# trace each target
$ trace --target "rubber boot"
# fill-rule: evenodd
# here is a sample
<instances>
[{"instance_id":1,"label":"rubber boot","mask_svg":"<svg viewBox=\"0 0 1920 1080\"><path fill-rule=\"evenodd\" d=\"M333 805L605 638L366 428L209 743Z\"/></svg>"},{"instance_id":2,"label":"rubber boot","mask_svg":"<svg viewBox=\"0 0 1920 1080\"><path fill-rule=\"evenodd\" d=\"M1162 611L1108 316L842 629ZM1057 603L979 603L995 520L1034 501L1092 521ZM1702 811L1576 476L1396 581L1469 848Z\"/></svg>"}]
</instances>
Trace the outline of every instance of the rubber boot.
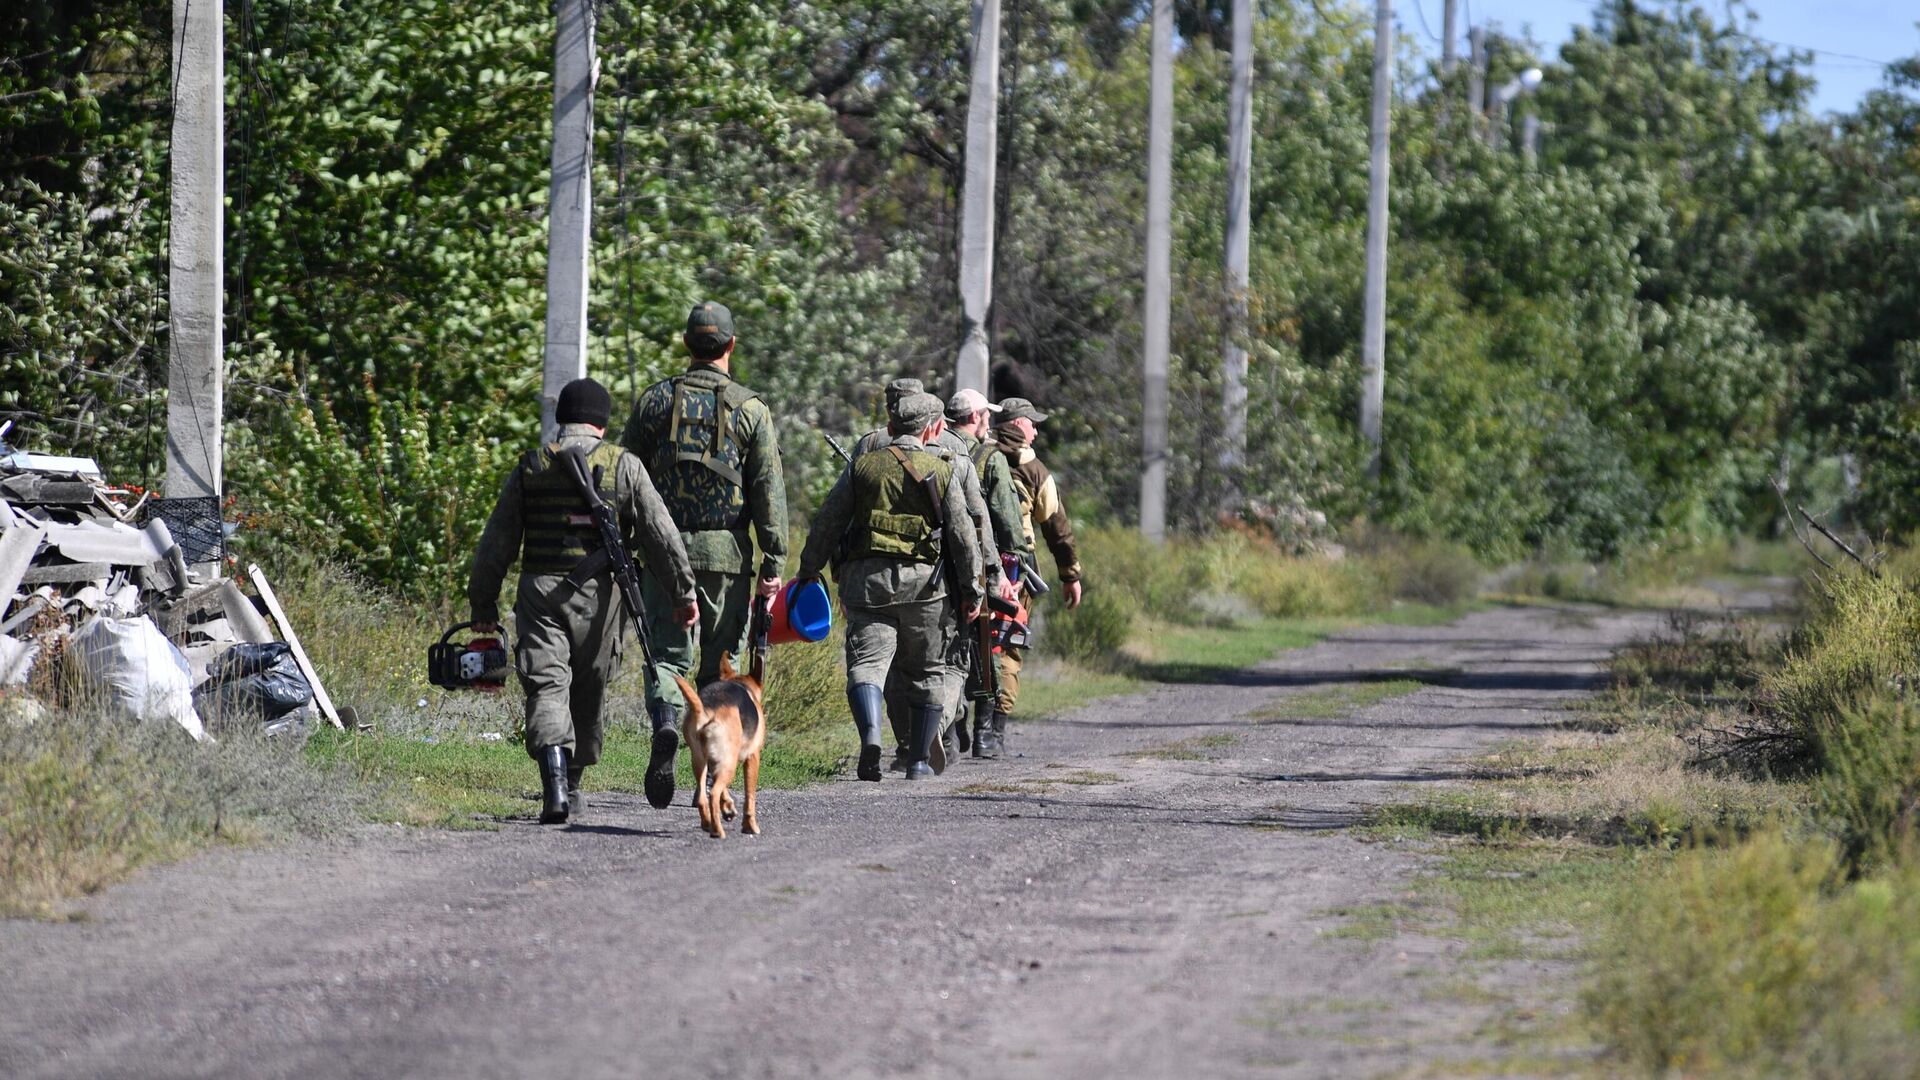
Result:
<instances>
[{"instance_id":1,"label":"rubber boot","mask_svg":"<svg viewBox=\"0 0 1920 1080\"><path fill-rule=\"evenodd\" d=\"M910 707L903 704L896 706L890 703L887 708L888 720L895 743L894 757L887 767L888 772L904 772L910 759L911 725L909 717Z\"/></svg>"},{"instance_id":2,"label":"rubber boot","mask_svg":"<svg viewBox=\"0 0 1920 1080\"><path fill-rule=\"evenodd\" d=\"M867 682L848 687L848 702L861 743L857 776L859 780L877 782L883 778L880 766L882 727L885 708L882 688Z\"/></svg>"},{"instance_id":3,"label":"rubber boot","mask_svg":"<svg viewBox=\"0 0 1920 1080\"><path fill-rule=\"evenodd\" d=\"M988 760L999 759L1003 748L1000 736L995 724L996 716L976 708L974 722L974 737L973 756L979 759Z\"/></svg>"},{"instance_id":4,"label":"rubber boot","mask_svg":"<svg viewBox=\"0 0 1920 1080\"><path fill-rule=\"evenodd\" d=\"M671 804L675 789L675 762L680 741L680 710L670 703L661 702L652 707L650 719L652 728L651 752L643 784L645 796L649 804L656 809L665 809Z\"/></svg>"},{"instance_id":5,"label":"rubber boot","mask_svg":"<svg viewBox=\"0 0 1920 1080\"><path fill-rule=\"evenodd\" d=\"M936 775L930 761L935 743L941 736L943 710L939 704L916 706L913 719L913 756L906 772L906 780L926 780Z\"/></svg>"},{"instance_id":6,"label":"rubber boot","mask_svg":"<svg viewBox=\"0 0 1920 1080\"><path fill-rule=\"evenodd\" d=\"M993 740L999 754L1003 755L1009 753L1007 738L1007 728L1010 717L1006 712L995 711L992 718Z\"/></svg>"},{"instance_id":7,"label":"rubber boot","mask_svg":"<svg viewBox=\"0 0 1920 1080\"><path fill-rule=\"evenodd\" d=\"M949 729L953 736L957 753L950 755L950 760L956 759L961 754L970 752L973 746L968 719L968 706L963 703L958 706L958 713Z\"/></svg>"},{"instance_id":8,"label":"rubber boot","mask_svg":"<svg viewBox=\"0 0 1920 1080\"><path fill-rule=\"evenodd\" d=\"M567 771L567 793L570 815L578 815L586 809L586 804L581 791L581 787L585 766L572 766Z\"/></svg>"},{"instance_id":9,"label":"rubber boot","mask_svg":"<svg viewBox=\"0 0 1920 1080\"><path fill-rule=\"evenodd\" d=\"M550 746L543 749L538 760L541 774L543 799L539 821L543 824L565 823L568 819L569 809L566 786L570 763L568 751L563 746Z\"/></svg>"}]
</instances>

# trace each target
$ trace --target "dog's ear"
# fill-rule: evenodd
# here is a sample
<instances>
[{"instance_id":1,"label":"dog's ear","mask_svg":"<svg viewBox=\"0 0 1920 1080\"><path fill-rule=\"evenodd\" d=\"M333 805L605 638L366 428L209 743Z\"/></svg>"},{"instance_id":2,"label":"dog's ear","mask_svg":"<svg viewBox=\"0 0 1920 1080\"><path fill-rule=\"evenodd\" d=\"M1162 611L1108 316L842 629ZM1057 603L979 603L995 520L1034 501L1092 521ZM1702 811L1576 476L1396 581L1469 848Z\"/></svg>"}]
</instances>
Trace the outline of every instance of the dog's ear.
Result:
<instances>
[{"instance_id":1,"label":"dog's ear","mask_svg":"<svg viewBox=\"0 0 1920 1080\"><path fill-rule=\"evenodd\" d=\"M720 677L724 680L732 680L736 678L738 673L731 663L731 651L723 653L719 668Z\"/></svg>"}]
</instances>

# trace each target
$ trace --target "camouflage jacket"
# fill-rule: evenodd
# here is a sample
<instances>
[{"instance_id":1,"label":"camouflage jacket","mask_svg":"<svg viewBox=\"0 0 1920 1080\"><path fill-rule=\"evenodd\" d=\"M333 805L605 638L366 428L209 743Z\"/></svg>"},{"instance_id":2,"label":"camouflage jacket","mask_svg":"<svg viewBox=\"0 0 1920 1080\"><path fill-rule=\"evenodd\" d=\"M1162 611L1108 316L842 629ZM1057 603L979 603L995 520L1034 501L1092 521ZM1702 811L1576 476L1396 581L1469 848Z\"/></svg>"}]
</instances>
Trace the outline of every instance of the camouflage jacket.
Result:
<instances>
[{"instance_id":1,"label":"camouflage jacket","mask_svg":"<svg viewBox=\"0 0 1920 1080\"><path fill-rule=\"evenodd\" d=\"M643 562L668 592L683 604L695 599L693 575L681 538L639 458L625 453L618 462L609 501L618 509L630 549L637 540ZM499 623L498 597L505 575L522 553L523 537L522 477L524 461L509 472L477 547L467 589L472 620L481 623ZM587 425L569 424L561 427L556 443L563 448L579 447L589 451L603 441Z\"/></svg>"},{"instance_id":2,"label":"camouflage jacket","mask_svg":"<svg viewBox=\"0 0 1920 1080\"><path fill-rule=\"evenodd\" d=\"M939 437L922 447L954 465L954 480L961 491L968 519L974 523L975 544L979 551L979 569L987 574L990 583L1002 576L997 539L988 504L983 494L982 481L965 439L954 432L944 429ZM855 462L865 453L888 446L894 439L886 429L878 429L865 434L854 447L852 457ZM852 470L850 462L843 469L843 478Z\"/></svg>"},{"instance_id":3,"label":"camouflage jacket","mask_svg":"<svg viewBox=\"0 0 1920 1080\"><path fill-rule=\"evenodd\" d=\"M839 571L841 602L855 607L870 608L940 599L946 594L946 578L938 566L882 557L852 560ZM852 469L843 472L816 513L802 551L797 577L801 579L819 577L852 527L856 496ZM978 576L979 547L972 529L947 527L944 536L944 555L961 592L956 601L965 607L981 603L984 597ZM951 481L943 492L945 517L949 522L966 521L965 497ZM926 449L915 436L899 436L884 444L911 450Z\"/></svg>"},{"instance_id":4,"label":"camouflage jacket","mask_svg":"<svg viewBox=\"0 0 1920 1080\"><path fill-rule=\"evenodd\" d=\"M786 493L776 432L770 409L759 397L750 397L731 411L729 439L737 452L744 505L730 527L681 531L692 568L727 573L746 573L752 570L753 540L759 545L758 576L775 576L783 572L788 552ZM740 385L713 365L696 364L686 374L655 383L638 399L620 441L631 452L643 458L656 477L665 478L675 463L676 448L670 445L675 397L679 379L719 393ZM716 475L699 471L696 465L691 493L667 492L670 506L675 498L727 498L733 487Z\"/></svg>"}]
</instances>

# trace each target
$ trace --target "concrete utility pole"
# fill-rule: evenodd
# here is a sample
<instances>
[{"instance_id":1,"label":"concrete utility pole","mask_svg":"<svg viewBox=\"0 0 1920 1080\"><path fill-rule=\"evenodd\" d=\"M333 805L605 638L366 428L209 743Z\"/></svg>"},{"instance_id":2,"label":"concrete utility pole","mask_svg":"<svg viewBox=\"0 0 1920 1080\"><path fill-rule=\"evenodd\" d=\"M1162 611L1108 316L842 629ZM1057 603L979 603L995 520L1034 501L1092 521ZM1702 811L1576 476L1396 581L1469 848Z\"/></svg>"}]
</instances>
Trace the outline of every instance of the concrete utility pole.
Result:
<instances>
[{"instance_id":1,"label":"concrete utility pole","mask_svg":"<svg viewBox=\"0 0 1920 1080\"><path fill-rule=\"evenodd\" d=\"M1487 64L1485 33L1482 27L1471 27L1468 33L1470 48L1468 95L1468 111L1471 124L1478 125L1485 108L1485 79Z\"/></svg>"},{"instance_id":2,"label":"concrete utility pole","mask_svg":"<svg viewBox=\"0 0 1920 1080\"><path fill-rule=\"evenodd\" d=\"M1371 129L1370 180L1365 248L1366 264L1362 352L1363 368L1359 421L1361 432L1369 447L1368 477L1378 479L1381 458L1387 254L1392 28L1391 0L1377 0Z\"/></svg>"},{"instance_id":3,"label":"concrete utility pole","mask_svg":"<svg viewBox=\"0 0 1920 1080\"><path fill-rule=\"evenodd\" d=\"M1442 75L1451 75L1457 66L1458 0L1444 0L1443 12Z\"/></svg>"},{"instance_id":4,"label":"concrete utility pole","mask_svg":"<svg viewBox=\"0 0 1920 1080\"><path fill-rule=\"evenodd\" d=\"M1250 255L1250 179L1252 123L1251 76L1253 25L1251 0L1232 0L1232 42L1228 136L1228 184L1224 265L1226 322L1223 345L1224 439L1221 464L1230 484L1237 488L1235 475L1244 463L1247 413L1248 331L1248 286Z\"/></svg>"},{"instance_id":5,"label":"concrete utility pole","mask_svg":"<svg viewBox=\"0 0 1920 1080\"><path fill-rule=\"evenodd\" d=\"M547 313L541 413L543 439L552 439L557 429L554 418L559 392L569 382L587 376L586 316L592 209L593 85L597 72L593 0L556 0L558 27L555 42L554 119L549 204L549 255L547 281Z\"/></svg>"},{"instance_id":6,"label":"concrete utility pole","mask_svg":"<svg viewBox=\"0 0 1920 1080\"><path fill-rule=\"evenodd\" d=\"M1140 527L1144 536L1156 542L1164 540L1166 528L1169 390L1170 256L1170 201L1173 88L1172 83L1172 0L1152 0L1150 91L1148 145L1147 230L1143 321L1144 327L1142 445L1143 463L1140 504Z\"/></svg>"},{"instance_id":7,"label":"concrete utility pole","mask_svg":"<svg viewBox=\"0 0 1920 1080\"><path fill-rule=\"evenodd\" d=\"M997 153L997 126L999 87L999 0L974 0L972 47L959 254L959 285L965 333L956 359L955 388L989 392L991 360L986 321L991 310L995 227L994 215Z\"/></svg>"},{"instance_id":8,"label":"concrete utility pole","mask_svg":"<svg viewBox=\"0 0 1920 1080\"><path fill-rule=\"evenodd\" d=\"M215 0L173 0L172 60L175 95L172 127L169 256L170 329L165 491L168 498L219 497L223 490L223 146L224 112L223 9Z\"/></svg>"}]
</instances>

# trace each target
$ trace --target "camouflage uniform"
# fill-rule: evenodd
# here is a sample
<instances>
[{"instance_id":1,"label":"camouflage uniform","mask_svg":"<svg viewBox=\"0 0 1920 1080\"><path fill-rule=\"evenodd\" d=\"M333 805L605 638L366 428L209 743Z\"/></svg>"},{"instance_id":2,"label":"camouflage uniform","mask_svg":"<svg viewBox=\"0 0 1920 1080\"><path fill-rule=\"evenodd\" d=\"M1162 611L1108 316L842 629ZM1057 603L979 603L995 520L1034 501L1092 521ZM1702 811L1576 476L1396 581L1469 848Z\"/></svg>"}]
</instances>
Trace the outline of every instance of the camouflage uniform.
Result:
<instances>
[{"instance_id":1,"label":"camouflage uniform","mask_svg":"<svg viewBox=\"0 0 1920 1080\"><path fill-rule=\"evenodd\" d=\"M952 466L953 481L962 492L980 551L980 561L973 577L986 573L993 589L1003 575L996 541L998 532L983 493L978 464L965 437L944 429L936 439L924 443L924 448ZM966 719L957 705L963 694L970 654L967 638L956 627L951 635L946 663L950 683L941 697L948 725L958 725ZM895 767L903 768L907 757L910 704L897 676L884 687L888 720L897 739ZM865 434L855 447L854 459L888 444L892 437L883 429Z\"/></svg>"},{"instance_id":2,"label":"camouflage uniform","mask_svg":"<svg viewBox=\"0 0 1920 1080\"><path fill-rule=\"evenodd\" d=\"M638 400L621 439L626 448L646 459L672 517L678 523L699 593L700 617L698 632L678 626L670 616L673 603L656 574L647 574L642 585L655 652L655 668L647 673L646 693L650 711L685 708L673 674L689 677L697 687L716 681L723 652L739 656L745 649L756 577L779 576L787 558L786 505L784 482L773 417L763 400L714 365L697 363L688 373L653 384ZM759 555L755 563L753 539L758 541ZM693 668L697 644L700 665Z\"/></svg>"},{"instance_id":3,"label":"camouflage uniform","mask_svg":"<svg viewBox=\"0 0 1920 1080\"><path fill-rule=\"evenodd\" d=\"M815 516L800 562L799 579L818 577L845 539L848 559L837 573L841 603L847 613L846 661L848 694L862 741L861 778L877 779L883 687L891 672L913 713L913 755L908 777L920 775L933 740L939 734L947 685L946 653L956 628L949 583L940 561L951 568L962 607L976 606L983 596L979 582L979 544L971 527L941 528L937 521L967 523L966 503L952 464L929 452L916 435L901 435L863 454L840 477ZM939 403L929 395L917 394L901 399L894 422L907 427L938 414ZM918 478L932 476L942 497L937 511Z\"/></svg>"},{"instance_id":4,"label":"camouflage uniform","mask_svg":"<svg viewBox=\"0 0 1920 1080\"><path fill-rule=\"evenodd\" d=\"M522 566L515 603L516 666L526 697L526 748L536 761L547 747L565 747L575 770L597 762L602 748L604 696L624 653L622 604L608 568L572 581L568 575L602 546L599 534L586 517L584 504L563 468L554 467L553 450L579 448L612 479L612 499L630 543L636 540L678 605L693 601L694 577L680 538L642 463L581 423L561 426L556 442L526 455L507 477L476 551L467 591L473 620L483 624L499 622L498 597L505 575L517 558Z\"/></svg>"},{"instance_id":5,"label":"camouflage uniform","mask_svg":"<svg viewBox=\"0 0 1920 1080\"><path fill-rule=\"evenodd\" d=\"M1032 550L1037 536L1045 540L1055 563L1057 583L1079 582L1081 571L1076 544L1055 479L1016 428L998 427L994 430L1000 451L1009 465L1013 483L1019 499L1023 534L1028 550ZM1019 681L1025 650L1008 647L998 654L999 699L995 724L1001 728L1014 710L1018 697Z\"/></svg>"}]
</instances>

